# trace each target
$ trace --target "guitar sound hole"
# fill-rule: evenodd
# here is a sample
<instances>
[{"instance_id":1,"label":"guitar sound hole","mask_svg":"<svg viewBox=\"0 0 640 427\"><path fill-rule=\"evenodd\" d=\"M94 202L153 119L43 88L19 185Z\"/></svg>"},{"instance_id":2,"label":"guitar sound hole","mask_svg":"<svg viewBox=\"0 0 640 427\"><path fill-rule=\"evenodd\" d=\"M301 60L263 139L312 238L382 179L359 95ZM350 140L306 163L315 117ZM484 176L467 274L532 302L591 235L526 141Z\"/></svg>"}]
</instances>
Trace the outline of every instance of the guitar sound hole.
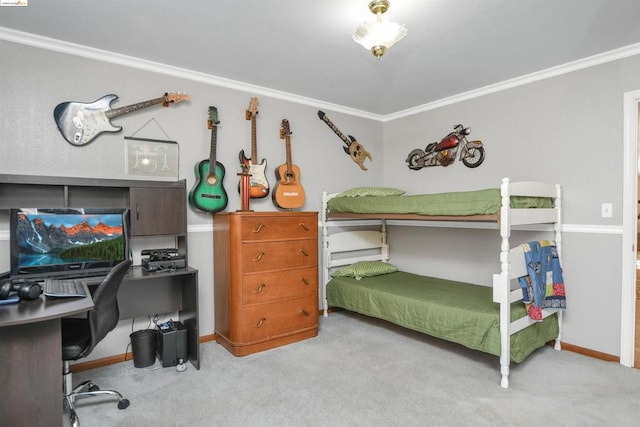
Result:
<instances>
[{"instance_id":1,"label":"guitar sound hole","mask_svg":"<svg viewBox=\"0 0 640 427\"><path fill-rule=\"evenodd\" d=\"M209 185L216 185L216 184L218 180L216 176L214 175L209 175L206 180Z\"/></svg>"}]
</instances>

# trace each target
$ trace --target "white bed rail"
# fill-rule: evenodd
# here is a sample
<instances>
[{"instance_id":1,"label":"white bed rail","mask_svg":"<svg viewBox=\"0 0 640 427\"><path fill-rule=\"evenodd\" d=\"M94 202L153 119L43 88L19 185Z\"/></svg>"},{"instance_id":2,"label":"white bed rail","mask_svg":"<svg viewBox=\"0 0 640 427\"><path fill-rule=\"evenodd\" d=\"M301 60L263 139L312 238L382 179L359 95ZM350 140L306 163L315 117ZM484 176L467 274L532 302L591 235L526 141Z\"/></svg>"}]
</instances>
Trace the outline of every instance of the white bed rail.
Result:
<instances>
[{"instance_id":1,"label":"white bed rail","mask_svg":"<svg viewBox=\"0 0 640 427\"><path fill-rule=\"evenodd\" d=\"M328 304L326 294L326 286L330 279L330 273L333 268L349 265L359 261L379 261L388 262L389 258L389 247L386 237L386 224L383 220L380 230L361 230L345 232L339 232L329 235L326 226L323 227L322 242L323 246L322 289L323 306L324 316L328 317Z\"/></svg>"}]
</instances>

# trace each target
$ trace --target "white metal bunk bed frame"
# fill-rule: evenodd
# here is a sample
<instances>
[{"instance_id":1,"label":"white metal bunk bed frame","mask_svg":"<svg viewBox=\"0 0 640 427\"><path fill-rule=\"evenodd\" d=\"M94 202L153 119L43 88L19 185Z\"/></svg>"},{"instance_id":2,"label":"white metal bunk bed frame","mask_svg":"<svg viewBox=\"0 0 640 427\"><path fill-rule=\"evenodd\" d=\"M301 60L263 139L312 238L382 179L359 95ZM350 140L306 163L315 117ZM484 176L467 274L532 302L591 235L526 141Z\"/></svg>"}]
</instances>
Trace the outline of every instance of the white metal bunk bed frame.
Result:
<instances>
[{"instance_id":1,"label":"white metal bunk bed frame","mask_svg":"<svg viewBox=\"0 0 640 427\"><path fill-rule=\"evenodd\" d=\"M521 288L511 289L511 280L527 275L523 249L519 245L511 249L509 239L513 227L540 224L552 224L558 256L562 259L562 193L561 186L534 182L510 182L508 178L503 178L501 185L501 205L498 223L501 239L500 262L502 272L493 275L493 302L500 304L500 324L501 346L500 363L501 369L501 386L507 389L509 385L510 355L510 336L535 323L526 316L511 322L510 303L523 299ZM357 219L357 215L352 219L342 218L332 223L327 213L328 201L339 193L329 194L323 191L321 216L322 230L323 260L322 274L324 317L328 316L328 303L326 297L326 286L330 279L331 269L365 260L389 261L389 247L386 237L386 219L379 220L381 227L379 231L362 230L329 234L329 227L345 226L345 221L350 221L349 226L372 224L370 219L354 223L353 219ZM550 197L554 199L553 208L510 208L510 196ZM557 312L559 329L554 348L561 350L562 320L562 310L552 309L542 309L544 318ZM475 223L464 220L463 225L458 221L449 223L438 218L437 225L442 227L451 226L473 228ZM368 253L354 256L344 256L351 252L366 251L375 249L375 254ZM412 219L411 223L419 223L423 226L429 226L429 220L426 216L423 221ZM407 225L408 221L398 221L402 225ZM333 254L343 254L335 259Z\"/></svg>"}]
</instances>

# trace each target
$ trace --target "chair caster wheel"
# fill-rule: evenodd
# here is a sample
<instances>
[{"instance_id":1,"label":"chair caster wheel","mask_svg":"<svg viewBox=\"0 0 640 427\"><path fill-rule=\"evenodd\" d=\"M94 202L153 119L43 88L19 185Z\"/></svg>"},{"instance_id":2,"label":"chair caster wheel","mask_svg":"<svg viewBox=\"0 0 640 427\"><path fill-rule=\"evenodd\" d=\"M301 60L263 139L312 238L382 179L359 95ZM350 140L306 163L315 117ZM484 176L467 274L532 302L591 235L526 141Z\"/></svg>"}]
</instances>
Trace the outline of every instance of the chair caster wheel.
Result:
<instances>
[{"instance_id":1,"label":"chair caster wheel","mask_svg":"<svg viewBox=\"0 0 640 427\"><path fill-rule=\"evenodd\" d=\"M125 409L130 405L130 401L128 399L124 398L118 402L118 409L122 409L121 410Z\"/></svg>"}]
</instances>

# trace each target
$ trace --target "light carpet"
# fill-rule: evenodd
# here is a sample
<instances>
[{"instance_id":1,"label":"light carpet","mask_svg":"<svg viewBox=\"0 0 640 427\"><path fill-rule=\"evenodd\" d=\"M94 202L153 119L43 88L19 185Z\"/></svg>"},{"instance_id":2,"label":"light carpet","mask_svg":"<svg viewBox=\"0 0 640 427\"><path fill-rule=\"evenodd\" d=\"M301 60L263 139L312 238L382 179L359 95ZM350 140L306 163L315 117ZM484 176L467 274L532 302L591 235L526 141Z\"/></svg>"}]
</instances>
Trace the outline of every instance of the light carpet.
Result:
<instances>
[{"instance_id":1,"label":"light carpet","mask_svg":"<svg viewBox=\"0 0 640 427\"><path fill-rule=\"evenodd\" d=\"M640 370L565 351L558 352L547 346L537 351L521 364L512 364L509 389L500 388L499 358L403 329L389 323L342 311L321 319L318 337L245 357L234 357L215 342L201 344L201 369L197 370L190 365L184 373L158 364L148 368L135 368L132 361L75 374L74 383L91 378L104 389L116 388L132 402L129 408L119 411L114 401L78 400L78 413L83 426L449 426L637 426L640 421Z\"/></svg>"}]
</instances>

